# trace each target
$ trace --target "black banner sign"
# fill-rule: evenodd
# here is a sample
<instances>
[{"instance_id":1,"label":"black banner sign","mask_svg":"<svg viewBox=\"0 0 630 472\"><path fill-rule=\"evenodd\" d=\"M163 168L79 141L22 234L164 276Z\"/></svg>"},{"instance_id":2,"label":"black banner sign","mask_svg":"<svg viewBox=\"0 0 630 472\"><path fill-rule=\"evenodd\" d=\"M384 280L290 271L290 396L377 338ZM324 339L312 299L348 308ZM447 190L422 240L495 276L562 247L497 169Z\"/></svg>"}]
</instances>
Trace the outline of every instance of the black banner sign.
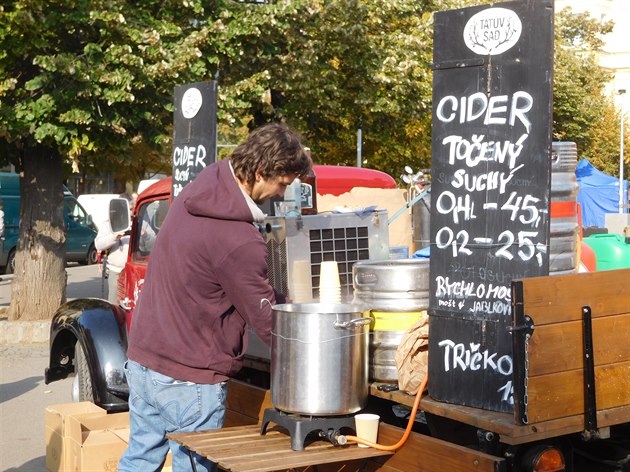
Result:
<instances>
[{"instance_id":1,"label":"black banner sign","mask_svg":"<svg viewBox=\"0 0 630 472\"><path fill-rule=\"evenodd\" d=\"M553 54L553 4L551 0L512 2L436 13L434 24L431 241L430 270L431 277L429 363L430 395L438 400L499 411L513 411L511 337L507 329L511 324L511 301L510 284L513 279L547 274L549 263L549 221Z\"/></svg>"},{"instance_id":2,"label":"black banner sign","mask_svg":"<svg viewBox=\"0 0 630 472\"><path fill-rule=\"evenodd\" d=\"M174 119L174 133L172 163L172 194L174 198L178 195L186 184L192 181L203 168L216 161L217 97L217 81L211 81L186 84L175 88Z\"/></svg>"}]
</instances>

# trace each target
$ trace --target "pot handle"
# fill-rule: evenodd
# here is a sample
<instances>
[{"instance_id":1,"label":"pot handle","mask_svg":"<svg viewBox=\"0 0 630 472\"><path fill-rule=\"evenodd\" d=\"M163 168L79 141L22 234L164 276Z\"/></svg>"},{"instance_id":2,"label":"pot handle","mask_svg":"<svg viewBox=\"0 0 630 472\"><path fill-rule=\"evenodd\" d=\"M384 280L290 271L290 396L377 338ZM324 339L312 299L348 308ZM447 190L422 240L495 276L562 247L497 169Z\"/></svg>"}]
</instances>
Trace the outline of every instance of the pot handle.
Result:
<instances>
[{"instance_id":1,"label":"pot handle","mask_svg":"<svg viewBox=\"0 0 630 472\"><path fill-rule=\"evenodd\" d=\"M343 329L356 327L368 325L372 322L372 318L368 317L361 317L363 318L358 318L343 322L339 321L335 321L333 324L334 327Z\"/></svg>"}]
</instances>

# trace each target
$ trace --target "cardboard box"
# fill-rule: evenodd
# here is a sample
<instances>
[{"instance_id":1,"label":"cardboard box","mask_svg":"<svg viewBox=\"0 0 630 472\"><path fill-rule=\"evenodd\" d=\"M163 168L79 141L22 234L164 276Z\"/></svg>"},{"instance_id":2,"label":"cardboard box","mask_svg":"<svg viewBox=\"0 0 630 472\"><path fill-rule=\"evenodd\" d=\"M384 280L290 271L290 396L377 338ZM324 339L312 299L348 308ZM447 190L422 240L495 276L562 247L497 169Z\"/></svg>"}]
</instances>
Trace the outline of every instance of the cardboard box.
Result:
<instances>
[{"instance_id":1,"label":"cardboard box","mask_svg":"<svg viewBox=\"0 0 630 472\"><path fill-rule=\"evenodd\" d=\"M130 431L127 427L127 429L119 429L113 430L114 434L121 438L127 445L129 441ZM170 472L172 469L172 455L171 451L169 451L166 458L165 463L162 469L162 472Z\"/></svg>"},{"instance_id":2,"label":"cardboard box","mask_svg":"<svg viewBox=\"0 0 630 472\"><path fill-rule=\"evenodd\" d=\"M46 452L46 466L52 472L66 472L70 470L71 464L71 458L66 447L67 443L65 439L68 435L68 426L69 418L74 417L83 417L88 418L92 417L105 416L107 411L89 402L57 404L48 406L45 410L45 430Z\"/></svg>"},{"instance_id":3,"label":"cardboard box","mask_svg":"<svg viewBox=\"0 0 630 472\"><path fill-rule=\"evenodd\" d=\"M110 472L117 471L119 459L127 447L130 433L129 428L129 412L109 414L103 409L90 402L81 402L52 405L46 408L45 413L46 435L46 466L52 472L94 472L103 471ZM172 465L172 457L170 451L162 471L170 472Z\"/></svg>"},{"instance_id":4,"label":"cardboard box","mask_svg":"<svg viewBox=\"0 0 630 472\"><path fill-rule=\"evenodd\" d=\"M609 233L624 235L624 231L625 227L630 226L630 213L614 213L610 214L605 214L605 228L607 228Z\"/></svg>"},{"instance_id":5,"label":"cardboard box","mask_svg":"<svg viewBox=\"0 0 630 472\"><path fill-rule=\"evenodd\" d=\"M355 187L351 191L338 196L328 195L318 195L318 212L333 211L344 207L351 208L363 208L376 205L378 209L386 209L388 213L388 219L392 218L397 212L407 204L406 196L408 191L401 189L380 189L360 187ZM390 247L403 246L409 248L410 255L414 250L412 246L412 231L411 210L406 210L397 217L388 227Z\"/></svg>"},{"instance_id":6,"label":"cardboard box","mask_svg":"<svg viewBox=\"0 0 630 472\"><path fill-rule=\"evenodd\" d=\"M77 416L69 418L67 428L68 435L65 439L68 445L66 449L71 457L71 472L94 471L116 471L120 457L127 447L127 442L122 439L116 432L121 430L128 431L129 425L129 414L125 412L96 417L85 417Z\"/></svg>"}]
</instances>

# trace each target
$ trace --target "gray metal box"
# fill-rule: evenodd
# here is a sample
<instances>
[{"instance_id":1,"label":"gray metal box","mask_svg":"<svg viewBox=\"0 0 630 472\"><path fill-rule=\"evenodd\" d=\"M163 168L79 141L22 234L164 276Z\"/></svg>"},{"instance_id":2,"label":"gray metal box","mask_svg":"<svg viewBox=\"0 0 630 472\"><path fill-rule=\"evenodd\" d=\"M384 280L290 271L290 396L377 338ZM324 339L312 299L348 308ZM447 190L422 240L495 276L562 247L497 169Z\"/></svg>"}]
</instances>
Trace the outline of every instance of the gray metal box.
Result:
<instances>
[{"instance_id":1,"label":"gray metal box","mask_svg":"<svg viewBox=\"0 0 630 472\"><path fill-rule=\"evenodd\" d=\"M353 213L325 213L295 218L289 217L266 217L263 235L267 243L268 257L267 261L270 281L274 288L281 293L288 294L290 298L296 299L293 289L292 281L297 275L298 266L302 271L305 265L310 275L312 299L316 302L318 298L320 267L322 261L336 261L339 269L342 302L350 302L353 296L352 269L355 262L365 260L389 259L388 215L386 210L379 210L360 215Z\"/></svg>"}]
</instances>

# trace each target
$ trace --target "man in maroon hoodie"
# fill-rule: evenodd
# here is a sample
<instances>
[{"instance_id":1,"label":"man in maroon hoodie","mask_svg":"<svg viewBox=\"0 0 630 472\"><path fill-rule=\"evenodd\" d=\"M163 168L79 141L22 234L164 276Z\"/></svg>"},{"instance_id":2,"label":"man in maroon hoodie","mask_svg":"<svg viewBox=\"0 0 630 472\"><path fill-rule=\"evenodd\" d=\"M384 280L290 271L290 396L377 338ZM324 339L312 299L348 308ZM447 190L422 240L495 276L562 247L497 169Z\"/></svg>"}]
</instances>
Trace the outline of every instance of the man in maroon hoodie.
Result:
<instances>
[{"instance_id":1,"label":"man in maroon hoodie","mask_svg":"<svg viewBox=\"0 0 630 472\"><path fill-rule=\"evenodd\" d=\"M267 274L266 244L254 223L263 221L264 215L257 205L275 196L283 196L285 189L295 178L306 176L312 165L298 135L284 124L274 123L256 129L229 157L205 168L174 200L153 247L142 291L135 309L130 332L125 369L129 389L130 435L129 445L120 461L118 470L144 472L160 469L170 448L173 453L173 471L190 469L190 460L186 451L178 445L165 439L165 434L221 428L223 424L227 379L239 371L247 345L247 324L265 343L270 344L271 305L286 300L271 287ZM197 471L212 470L212 463L195 455Z\"/></svg>"}]
</instances>

